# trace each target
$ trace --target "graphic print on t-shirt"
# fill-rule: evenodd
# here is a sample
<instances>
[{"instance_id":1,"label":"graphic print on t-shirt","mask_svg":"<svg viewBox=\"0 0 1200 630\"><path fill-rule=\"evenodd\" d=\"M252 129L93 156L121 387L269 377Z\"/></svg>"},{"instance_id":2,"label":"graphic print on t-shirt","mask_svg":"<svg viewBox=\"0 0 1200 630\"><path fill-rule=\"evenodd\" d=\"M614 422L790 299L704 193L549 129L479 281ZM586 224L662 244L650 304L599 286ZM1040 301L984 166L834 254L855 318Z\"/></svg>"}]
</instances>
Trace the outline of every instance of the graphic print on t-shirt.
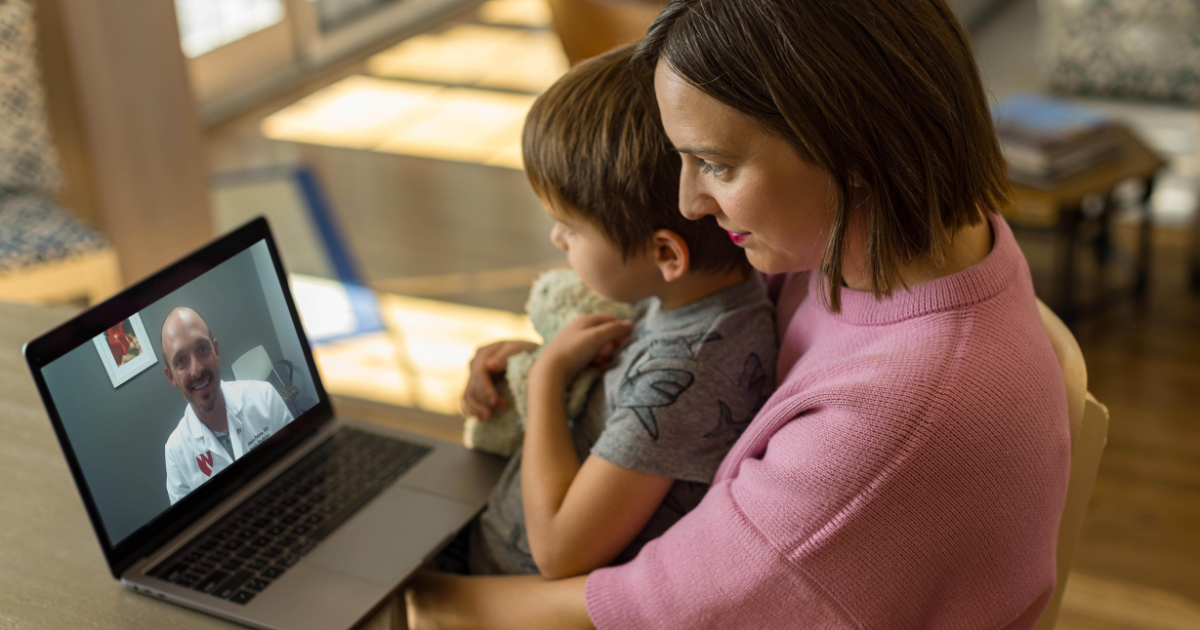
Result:
<instances>
[{"instance_id":1,"label":"graphic print on t-shirt","mask_svg":"<svg viewBox=\"0 0 1200 630\"><path fill-rule=\"evenodd\" d=\"M698 344L723 339L719 333L703 333L696 335L667 340L655 340L635 357L622 380L618 397L618 406L632 410L649 435L656 441L659 436L659 428L653 409L672 405L694 381L696 377L689 371L672 367L654 367L653 362L658 359L677 359L694 357ZM675 366L675 362L671 360L670 365Z\"/></svg>"},{"instance_id":2,"label":"graphic print on t-shirt","mask_svg":"<svg viewBox=\"0 0 1200 630\"><path fill-rule=\"evenodd\" d=\"M724 401L718 401L719 415L716 427L702 437L716 439L725 439L731 444L737 440L749 424L757 411L765 401L767 397L763 395L763 389L767 379L760 359L756 353L751 353L744 364L742 374L739 378L738 386L740 391L745 395L747 400L754 400L758 401L753 405L753 413L740 420L735 420L731 409Z\"/></svg>"}]
</instances>

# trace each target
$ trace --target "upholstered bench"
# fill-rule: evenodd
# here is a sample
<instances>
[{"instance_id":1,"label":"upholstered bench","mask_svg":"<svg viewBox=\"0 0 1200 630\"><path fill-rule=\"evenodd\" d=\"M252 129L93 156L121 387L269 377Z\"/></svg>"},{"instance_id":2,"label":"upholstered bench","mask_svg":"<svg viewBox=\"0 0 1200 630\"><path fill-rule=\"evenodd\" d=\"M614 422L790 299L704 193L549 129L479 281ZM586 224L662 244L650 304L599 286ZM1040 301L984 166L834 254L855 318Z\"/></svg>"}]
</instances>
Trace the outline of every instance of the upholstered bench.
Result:
<instances>
[{"instance_id":1,"label":"upholstered bench","mask_svg":"<svg viewBox=\"0 0 1200 630\"><path fill-rule=\"evenodd\" d=\"M61 185L61 170L47 128L43 94L37 63L36 32L32 4L27 0L0 0L0 300L36 303L59 303L84 300L92 304L116 292L121 286L116 255L102 234L54 203L54 195Z\"/></svg>"},{"instance_id":2,"label":"upholstered bench","mask_svg":"<svg viewBox=\"0 0 1200 630\"><path fill-rule=\"evenodd\" d=\"M35 303L59 303L80 300L95 303L113 294L120 288L118 263L115 253L98 231L77 219L41 193L0 192L0 300Z\"/></svg>"}]
</instances>

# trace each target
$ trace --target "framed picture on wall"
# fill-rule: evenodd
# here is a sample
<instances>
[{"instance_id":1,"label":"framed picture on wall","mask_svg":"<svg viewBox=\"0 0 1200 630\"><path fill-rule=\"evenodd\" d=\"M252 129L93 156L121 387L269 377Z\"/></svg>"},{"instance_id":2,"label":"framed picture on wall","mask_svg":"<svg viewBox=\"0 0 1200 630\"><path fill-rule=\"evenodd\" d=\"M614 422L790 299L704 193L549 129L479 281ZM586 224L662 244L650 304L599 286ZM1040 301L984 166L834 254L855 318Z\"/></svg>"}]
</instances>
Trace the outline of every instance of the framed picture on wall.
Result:
<instances>
[{"instance_id":1,"label":"framed picture on wall","mask_svg":"<svg viewBox=\"0 0 1200 630\"><path fill-rule=\"evenodd\" d=\"M134 314L93 339L94 343L114 388L119 386L157 362L157 358L139 314Z\"/></svg>"}]
</instances>

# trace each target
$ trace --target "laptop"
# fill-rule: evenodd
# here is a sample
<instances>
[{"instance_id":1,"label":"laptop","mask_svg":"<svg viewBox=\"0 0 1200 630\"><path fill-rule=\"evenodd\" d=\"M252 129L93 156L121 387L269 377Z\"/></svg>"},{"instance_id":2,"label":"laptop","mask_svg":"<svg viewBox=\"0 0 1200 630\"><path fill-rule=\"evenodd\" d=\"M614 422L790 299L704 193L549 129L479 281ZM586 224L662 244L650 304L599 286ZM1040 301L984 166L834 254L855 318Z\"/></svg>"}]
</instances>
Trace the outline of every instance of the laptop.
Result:
<instances>
[{"instance_id":1,"label":"laptop","mask_svg":"<svg viewBox=\"0 0 1200 630\"><path fill-rule=\"evenodd\" d=\"M433 555L481 510L503 467L503 460L453 444L337 416L323 387L268 224L260 217L29 343L23 351L113 576L135 591L253 627L288 630L350 628L387 599L404 580Z\"/></svg>"}]
</instances>

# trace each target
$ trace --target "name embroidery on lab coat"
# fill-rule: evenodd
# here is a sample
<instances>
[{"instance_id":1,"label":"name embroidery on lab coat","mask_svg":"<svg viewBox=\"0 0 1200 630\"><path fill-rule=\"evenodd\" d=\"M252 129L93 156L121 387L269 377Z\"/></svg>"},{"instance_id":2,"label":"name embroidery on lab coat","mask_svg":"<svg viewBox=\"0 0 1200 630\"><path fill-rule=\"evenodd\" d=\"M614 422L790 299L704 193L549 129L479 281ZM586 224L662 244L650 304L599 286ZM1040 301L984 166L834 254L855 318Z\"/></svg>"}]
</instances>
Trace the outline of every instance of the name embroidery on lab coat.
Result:
<instances>
[{"instance_id":1,"label":"name embroidery on lab coat","mask_svg":"<svg viewBox=\"0 0 1200 630\"><path fill-rule=\"evenodd\" d=\"M201 472L207 476L211 476L212 472L213 457L210 451L206 451L204 454L197 456L196 461Z\"/></svg>"},{"instance_id":2,"label":"name embroidery on lab coat","mask_svg":"<svg viewBox=\"0 0 1200 630\"><path fill-rule=\"evenodd\" d=\"M271 436L268 429L264 429L257 434L252 438L247 446L247 451L256 447Z\"/></svg>"}]
</instances>

